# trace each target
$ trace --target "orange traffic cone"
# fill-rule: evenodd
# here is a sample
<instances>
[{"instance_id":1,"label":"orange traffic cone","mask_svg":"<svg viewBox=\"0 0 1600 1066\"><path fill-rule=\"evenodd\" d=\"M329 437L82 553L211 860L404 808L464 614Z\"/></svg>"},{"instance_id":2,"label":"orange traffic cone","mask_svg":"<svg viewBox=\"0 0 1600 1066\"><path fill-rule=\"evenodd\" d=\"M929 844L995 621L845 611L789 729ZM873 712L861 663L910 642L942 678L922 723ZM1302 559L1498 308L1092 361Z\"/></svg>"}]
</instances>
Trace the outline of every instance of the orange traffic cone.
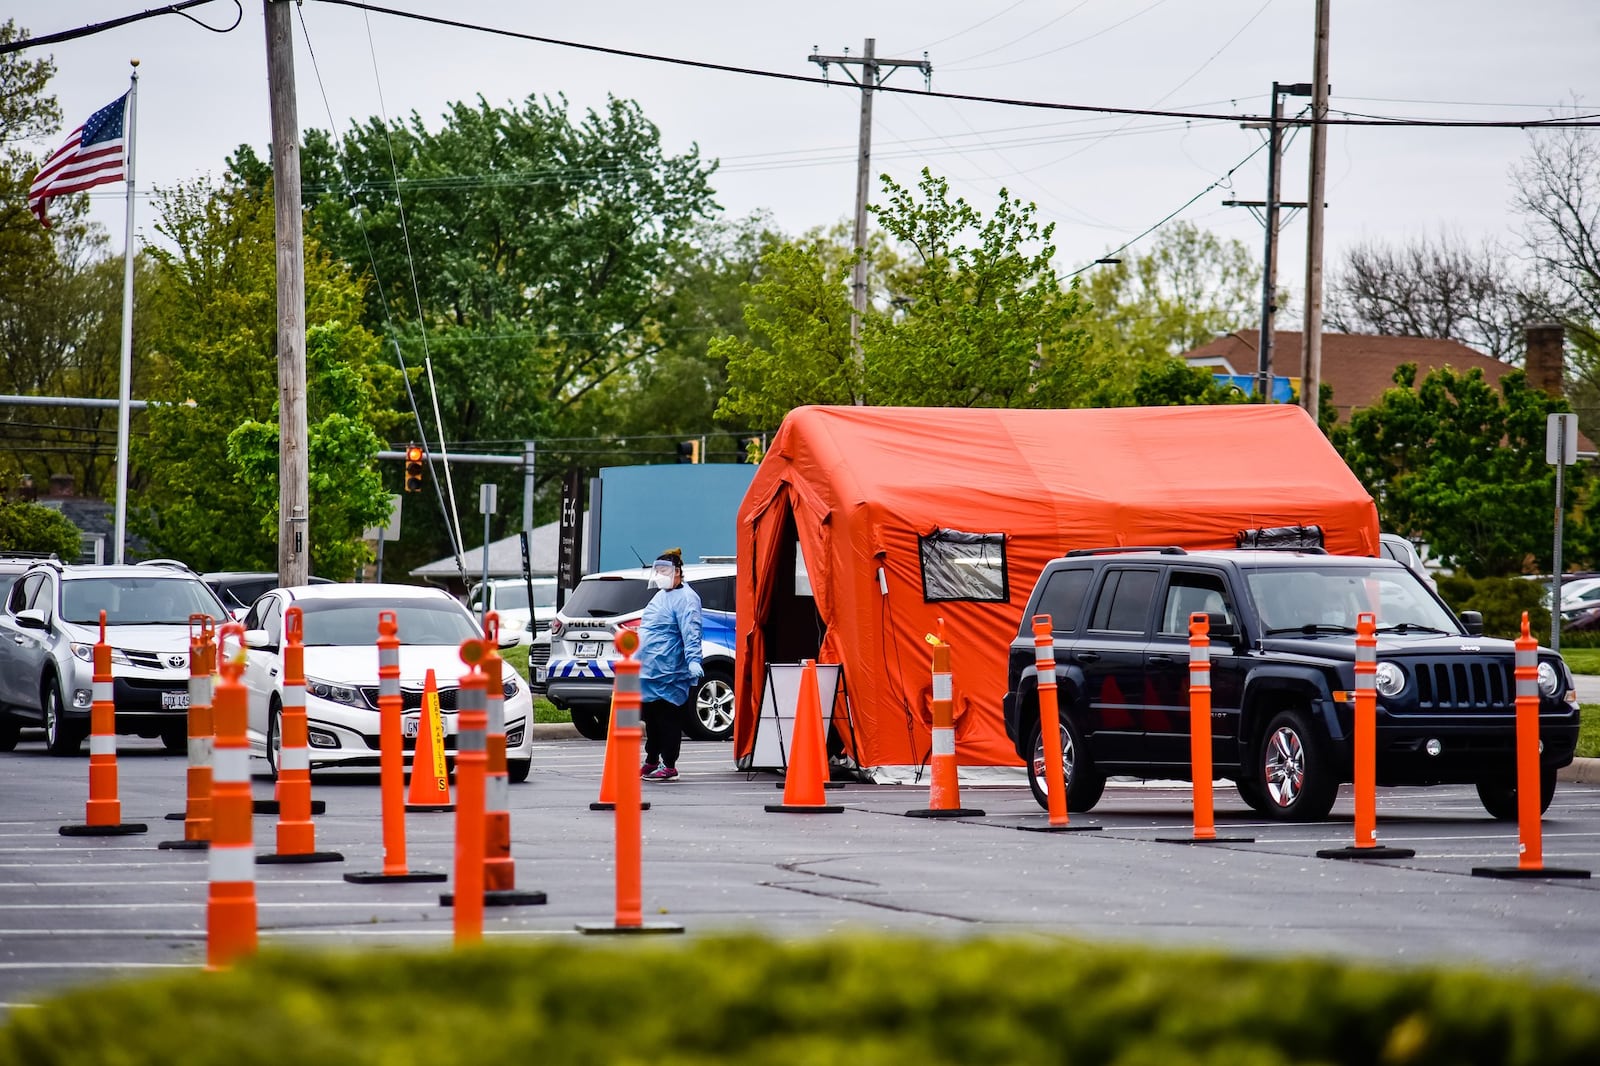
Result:
<instances>
[{"instance_id":1,"label":"orange traffic cone","mask_svg":"<svg viewBox=\"0 0 1600 1066\"><path fill-rule=\"evenodd\" d=\"M939 618L938 635L929 634L927 639L932 646L932 675L931 780L928 807L906 811L906 816L937 819L984 816L984 810L963 808L960 801L955 734L953 722L953 691L951 665L951 647L943 639L943 619Z\"/></svg>"},{"instance_id":2,"label":"orange traffic cone","mask_svg":"<svg viewBox=\"0 0 1600 1066\"><path fill-rule=\"evenodd\" d=\"M610 726L607 733L601 784L598 799L588 806L594 811L609 811L615 809L617 792L617 786L614 774L621 772L637 772L632 768L622 764L617 753L616 706L616 697L614 688L610 716ZM641 802L640 810L650 809L650 802Z\"/></svg>"},{"instance_id":3,"label":"orange traffic cone","mask_svg":"<svg viewBox=\"0 0 1600 1066\"><path fill-rule=\"evenodd\" d=\"M442 722L435 671L429 668L425 677L423 704L405 808L407 812L438 812L455 810L450 795Z\"/></svg>"},{"instance_id":4,"label":"orange traffic cone","mask_svg":"<svg viewBox=\"0 0 1600 1066\"><path fill-rule=\"evenodd\" d=\"M841 813L844 808L838 805L830 805L825 802L825 779L822 767L826 766L825 743L815 660L804 660L792 746L789 754L783 803L764 805L767 812L816 813Z\"/></svg>"}]
</instances>

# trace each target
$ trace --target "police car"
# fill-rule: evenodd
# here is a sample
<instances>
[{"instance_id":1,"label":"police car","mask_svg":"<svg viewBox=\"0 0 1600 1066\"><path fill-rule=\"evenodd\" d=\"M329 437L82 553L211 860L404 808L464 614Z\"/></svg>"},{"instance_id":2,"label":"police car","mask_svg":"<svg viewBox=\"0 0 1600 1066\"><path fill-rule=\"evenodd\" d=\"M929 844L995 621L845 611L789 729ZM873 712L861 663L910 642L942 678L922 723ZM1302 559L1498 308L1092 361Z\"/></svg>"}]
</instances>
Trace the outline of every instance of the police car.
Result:
<instances>
[{"instance_id":1,"label":"police car","mask_svg":"<svg viewBox=\"0 0 1600 1066\"><path fill-rule=\"evenodd\" d=\"M619 629L636 628L654 591L649 584L651 568L647 566L585 575L550 625L550 658L541 678L547 698L570 714L579 733L591 739L604 739L608 730L616 657L614 638ZM731 740L734 714L733 683L735 629L735 567L730 563L685 564L684 582L698 593L703 607L702 652L705 677L685 715L684 730L691 739Z\"/></svg>"}]
</instances>

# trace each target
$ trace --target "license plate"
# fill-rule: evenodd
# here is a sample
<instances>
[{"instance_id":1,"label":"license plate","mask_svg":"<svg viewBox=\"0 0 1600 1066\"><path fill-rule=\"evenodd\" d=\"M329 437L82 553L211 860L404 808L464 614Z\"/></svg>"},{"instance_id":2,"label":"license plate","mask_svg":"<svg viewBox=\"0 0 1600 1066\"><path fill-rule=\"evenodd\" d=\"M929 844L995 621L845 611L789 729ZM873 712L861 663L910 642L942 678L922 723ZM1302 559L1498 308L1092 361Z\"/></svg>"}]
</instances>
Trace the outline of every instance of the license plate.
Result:
<instances>
[{"instance_id":1,"label":"license plate","mask_svg":"<svg viewBox=\"0 0 1600 1066\"><path fill-rule=\"evenodd\" d=\"M420 716L406 716L402 718L402 732L404 738L414 738L419 734Z\"/></svg>"},{"instance_id":2,"label":"license plate","mask_svg":"<svg viewBox=\"0 0 1600 1066\"><path fill-rule=\"evenodd\" d=\"M584 642L576 644L575 658L590 659L598 658L600 653L600 646L599 642Z\"/></svg>"},{"instance_id":3,"label":"license plate","mask_svg":"<svg viewBox=\"0 0 1600 1066\"><path fill-rule=\"evenodd\" d=\"M186 710L190 704L190 697L188 691L162 691L161 696L161 705L163 710Z\"/></svg>"}]
</instances>

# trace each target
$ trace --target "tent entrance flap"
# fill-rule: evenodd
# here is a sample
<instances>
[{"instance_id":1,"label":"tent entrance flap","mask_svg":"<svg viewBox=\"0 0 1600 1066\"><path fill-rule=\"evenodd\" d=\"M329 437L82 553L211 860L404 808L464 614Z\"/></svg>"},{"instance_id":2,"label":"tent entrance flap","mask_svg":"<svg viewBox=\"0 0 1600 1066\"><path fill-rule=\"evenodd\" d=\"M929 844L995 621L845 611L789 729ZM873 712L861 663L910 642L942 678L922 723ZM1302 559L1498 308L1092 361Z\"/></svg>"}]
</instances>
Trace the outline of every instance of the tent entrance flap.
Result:
<instances>
[{"instance_id":1,"label":"tent entrance flap","mask_svg":"<svg viewBox=\"0 0 1600 1066\"><path fill-rule=\"evenodd\" d=\"M793 510L785 512L773 572L777 577L761 625L765 660L769 663L798 662L807 659L819 660L826 631L804 570L799 564L801 558Z\"/></svg>"}]
</instances>

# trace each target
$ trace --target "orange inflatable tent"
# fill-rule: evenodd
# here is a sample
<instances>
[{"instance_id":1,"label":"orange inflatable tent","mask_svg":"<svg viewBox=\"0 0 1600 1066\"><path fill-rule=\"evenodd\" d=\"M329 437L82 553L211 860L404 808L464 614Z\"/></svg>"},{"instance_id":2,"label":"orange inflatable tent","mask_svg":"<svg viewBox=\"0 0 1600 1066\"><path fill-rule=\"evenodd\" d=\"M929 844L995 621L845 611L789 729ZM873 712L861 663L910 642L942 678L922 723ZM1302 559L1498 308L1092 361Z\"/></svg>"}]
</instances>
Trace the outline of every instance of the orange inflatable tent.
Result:
<instances>
[{"instance_id":1,"label":"orange inflatable tent","mask_svg":"<svg viewBox=\"0 0 1600 1066\"><path fill-rule=\"evenodd\" d=\"M1288 404L1144 408L1043 410L801 406L790 413L777 432L738 511L735 759L749 766L768 663L793 663L805 658L841 664L849 717L836 716L846 750L879 780L901 779L928 760L931 718L930 635L941 625L951 646L957 750L962 766L1019 765L1004 732L1000 706L1006 683L1007 647L1018 632L1028 596L1045 563L1073 548L1169 544L1192 548L1232 548L1241 529L1315 524L1322 527L1327 551L1376 556L1379 529L1373 500L1304 411Z\"/></svg>"}]
</instances>

